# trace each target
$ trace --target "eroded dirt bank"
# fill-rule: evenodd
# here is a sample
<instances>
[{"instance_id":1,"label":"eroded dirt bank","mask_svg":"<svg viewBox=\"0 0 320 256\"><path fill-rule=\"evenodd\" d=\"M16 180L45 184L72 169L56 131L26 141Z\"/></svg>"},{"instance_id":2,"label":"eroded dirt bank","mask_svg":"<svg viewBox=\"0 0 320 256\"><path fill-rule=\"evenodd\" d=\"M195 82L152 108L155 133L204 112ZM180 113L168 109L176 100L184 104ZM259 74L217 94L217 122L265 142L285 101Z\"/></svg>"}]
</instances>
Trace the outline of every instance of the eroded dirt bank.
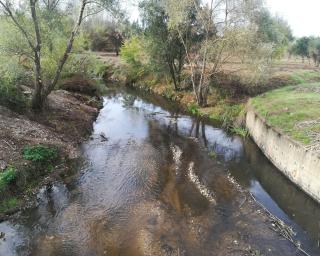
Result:
<instances>
[{"instance_id":1,"label":"eroded dirt bank","mask_svg":"<svg viewBox=\"0 0 320 256\"><path fill-rule=\"evenodd\" d=\"M99 101L97 98L75 93L71 93L63 90L59 90L53 92L49 97L46 108L40 113L29 113L19 114L0 105L0 167L2 171L9 166L13 166L19 172L28 165L28 161L24 160L22 154L23 149L27 146L42 145L46 145L57 148L59 152L59 158L50 174L44 176L46 184L61 174L67 172L70 167L70 160L76 159L80 156L79 145L90 133L92 129L92 124L98 114ZM16 191L19 184L13 184L10 190L10 194L20 198L27 193L31 194L33 189L38 185L27 186L29 191ZM1 219L5 218L6 213L13 212L26 204L22 203L15 207L1 213ZM37 180L37 176L35 178L38 182L43 183L42 179ZM6 198L1 199L6 200Z\"/></svg>"}]
</instances>

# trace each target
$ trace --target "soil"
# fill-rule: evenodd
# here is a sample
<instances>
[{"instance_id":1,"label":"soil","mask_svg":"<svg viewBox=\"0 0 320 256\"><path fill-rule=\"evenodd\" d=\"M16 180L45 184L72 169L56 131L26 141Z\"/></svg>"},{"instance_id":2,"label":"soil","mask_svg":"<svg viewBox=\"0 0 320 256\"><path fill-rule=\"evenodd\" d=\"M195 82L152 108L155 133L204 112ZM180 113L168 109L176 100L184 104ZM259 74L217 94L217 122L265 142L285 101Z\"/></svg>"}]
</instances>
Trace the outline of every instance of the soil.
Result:
<instances>
[{"instance_id":1,"label":"soil","mask_svg":"<svg viewBox=\"0 0 320 256\"><path fill-rule=\"evenodd\" d=\"M91 133L92 125L99 111L99 98L65 91L58 90L51 93L48 99L45 109L40 113L27 112L23 114L19 114L10 110L0 105L0 171L5 169L8 165L13 165L17 170L21 169L29 163L23 159L22 154L23 149L27 146L43 144L56 147L60 153L61 163L58 163L51 175L53 177L46 177L44 182L50 182L51 179L69 169L68 162L66 159L71 160L77 159L80 155L78 145Z\"/></svg>"}]
</instances>

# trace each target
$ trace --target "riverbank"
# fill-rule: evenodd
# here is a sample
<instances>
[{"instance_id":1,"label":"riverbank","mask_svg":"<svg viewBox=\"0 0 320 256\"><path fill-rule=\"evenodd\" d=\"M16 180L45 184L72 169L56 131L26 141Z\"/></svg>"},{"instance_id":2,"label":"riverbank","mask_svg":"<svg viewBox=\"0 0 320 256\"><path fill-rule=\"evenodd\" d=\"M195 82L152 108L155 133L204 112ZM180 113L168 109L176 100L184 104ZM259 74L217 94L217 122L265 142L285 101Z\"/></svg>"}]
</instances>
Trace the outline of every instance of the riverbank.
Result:
<instances>
[{"instance_id":1,"label":"riverbank","mask_svg":"<svg viewBox=\"0 0 320 256\"><path fill-rule=\"evenodd\" d=\"M192 88L187 79L181 83L180 87L176 91L172 85L165 77L157 77L151 74L137 75L138 79L131 80L131 74L126 71L126 64L122 62L120 58L104 53L97 53L99 59L105 63L108 67L113 66L114 75L111 76L111 80L120 81L122 84L157 95L159 95L176 103L186 112L192 115L203 117L221 125L229 131L244 137L248 135L245 125L245 121L246 105L249 99L270 91L290 85L296 85L319 82L320 78L319 70L311 65L306 64L292 60L286 60L276 61L270 69L270 73L268 78L256 84L249 83L245 84L244 82L247 72L241 68L241 64L237 63L229 63L223 68L224 72L218 74L215 80L210 87L208 98L208 103L206 107L199 107L196 102Z\"/></svg>"},{"instance_id":2,"label":"riverbank","mask_svg":"<svg viewBox=\"0 0 320 256\"><path fill-rule=\"evenodd\" d=\"M318 202L320 202L320 121L320 83L312 83L310 84L301 84L272 91L252 99L248 107L246 122L248 128L251 136L264 153L270 160L284 175L311 197Z\"/></svg>"},{"instance_id":3,"label":"riverbank","mask_svg":"<svg viewBox=\"0 0 320 256\"><path fill-rule=\"evenodd\" d=\"M80 156L78 146L90 133L92 129L92 124L98 114L98 110L100 106L99 98L77 93L73 93L62 90L56 90L49 96L46 108L40 113L33 113L29 110L19 114L1 105L0 110L0 165L1 169L0 182L0 188L2 193L0 197L0 220L6 219L8 215L31 205L35 203L34 196L37 192L39 187L45 184L49 184L61 176L65 176L68 172L72 171L73 162ZM31 94L30 89L26 88L26 94Z\"/></svg>"}]
</instances>

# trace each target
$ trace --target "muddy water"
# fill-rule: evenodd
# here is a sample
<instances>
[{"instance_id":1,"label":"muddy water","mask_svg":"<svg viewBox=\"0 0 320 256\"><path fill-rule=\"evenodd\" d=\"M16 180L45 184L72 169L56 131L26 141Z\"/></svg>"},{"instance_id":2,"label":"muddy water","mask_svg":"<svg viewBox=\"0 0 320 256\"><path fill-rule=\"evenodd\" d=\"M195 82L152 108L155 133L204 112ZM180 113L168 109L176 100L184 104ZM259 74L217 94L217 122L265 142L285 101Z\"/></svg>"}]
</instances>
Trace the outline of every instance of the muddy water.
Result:
<instances>
[{"instance_id":1,"label":"muddy water","mask_svg":"<svg viewBox=\"0 0 320 256\"><path fill-rule=\"evenodd\" d=\"M94 126L94 130L90 139L82 145L83 161L75 175L64 180L57 182L50 188L43 188L38 195L38 207L30 209L15 216L11 221L0 223L0 231L6 234L6 239L0 241L0 255L182 255L245 255L248 244L262 248L268 244L267 255L297 255L288 244L270 238L262 229L259 233L260 224L255 220L250 220L251 209L239 212L240 207L244 202L243 197L227 177L228 172L244 187L248 188L269 210L295 228L297 235L311 255L320 255L320 250L316 247L320 234L320 207L284 178L267 160L250 140L243 140L236 136L230 136L222 130L184 115L168 103L154 97L138 96L131 92L111 92L105 98L104 106ZM208 151L216 151L217 157L213 161L208 156ZM105 135L109 140L102 139L101 134Z\"/></svg>"}]
</instances>

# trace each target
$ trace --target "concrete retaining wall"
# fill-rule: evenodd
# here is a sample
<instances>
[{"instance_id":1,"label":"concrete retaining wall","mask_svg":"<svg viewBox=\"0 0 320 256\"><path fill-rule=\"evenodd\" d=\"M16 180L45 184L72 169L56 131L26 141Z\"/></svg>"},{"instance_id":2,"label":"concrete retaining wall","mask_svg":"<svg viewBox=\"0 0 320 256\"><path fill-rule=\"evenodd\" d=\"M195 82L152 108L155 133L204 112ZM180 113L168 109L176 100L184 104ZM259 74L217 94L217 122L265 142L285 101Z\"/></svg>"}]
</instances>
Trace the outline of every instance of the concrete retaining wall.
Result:
<instances>
[{"instance_id":1,"label":"concrete retaining wall","mask_svg":"<svg viewBox=\"0 0 320 256\"><path fill-rule=\"evenodd\" d=\"M320 155L312 151L308 151L301 145L279 131L269 126L263 118L257 114L251 106L249 106L246 118L246 125L252 138L264 153L275 166L294 183L314 199L320 203Z\"/></svg>"}]
</instances>

